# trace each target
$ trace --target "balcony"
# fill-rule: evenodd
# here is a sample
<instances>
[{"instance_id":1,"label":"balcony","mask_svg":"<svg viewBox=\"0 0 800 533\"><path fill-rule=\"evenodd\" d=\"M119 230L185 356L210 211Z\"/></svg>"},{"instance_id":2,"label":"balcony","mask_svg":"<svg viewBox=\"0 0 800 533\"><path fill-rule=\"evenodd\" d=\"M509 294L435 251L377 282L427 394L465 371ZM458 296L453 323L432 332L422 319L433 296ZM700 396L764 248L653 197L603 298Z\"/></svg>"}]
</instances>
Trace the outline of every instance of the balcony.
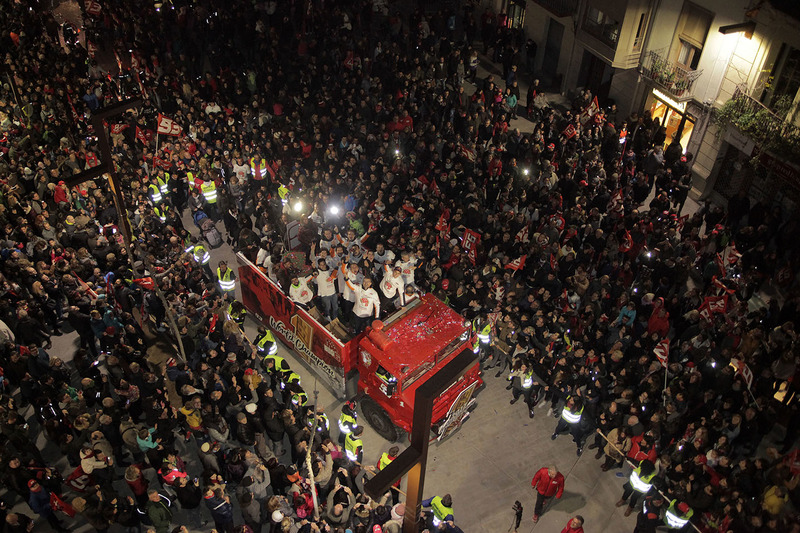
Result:
<instances>
[{"instance_id":1,"label":"balcony","mask_svg":"<svg viewBox=\"0 0 800 533\"><path fill-rule=\"evenodd\" d=\"M649 79L657 86L669 94L677 101L685 101L690 99L693 93L693 85L703 72L699 70L693 70L687 69L666 58L666 49L648 51L640 68L640 74Z\"/></svg>"},{"instance_id":2,"label":"balcony","mask_svg":"<svg viewBox=\"0 0 800 533\"><path fill-rule=\"evenodd\" d=\"M537 4L541 6L548 11L557 17L561 18L564 17L571 16L577 13L578 4L578 0L532 0Z\"/></svg>"},{"instance_id":3,"label":"balcony","mask_svg":"<svg viewBox=\"0 0 800 533\"><path fill-rule=\"evenodd\" d=\"M800 164L800 128L782 117L792 117L796 110L791 100L785 97L775 102L774 109L769 108L747 94L744 87L740 86L736 90L732 98L714 112L714 120L722 129L732 126L751 139L757 148L753 153L755 161L769 168L775 165L769 163L777 158L796 165Z\"/></svg>"}]
</instances>

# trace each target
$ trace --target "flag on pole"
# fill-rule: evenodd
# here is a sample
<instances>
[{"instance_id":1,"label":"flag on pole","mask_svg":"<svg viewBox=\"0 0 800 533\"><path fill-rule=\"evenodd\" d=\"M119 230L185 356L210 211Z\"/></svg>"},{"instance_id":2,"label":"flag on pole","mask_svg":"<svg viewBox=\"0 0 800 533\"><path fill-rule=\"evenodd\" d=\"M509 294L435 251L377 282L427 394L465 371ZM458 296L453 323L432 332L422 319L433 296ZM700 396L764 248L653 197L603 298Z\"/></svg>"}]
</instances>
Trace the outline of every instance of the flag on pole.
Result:
<instances>
[{"instance_id":1,"label":"flag on pole","mask_svg":"<svg viewBox=\"0 0 800 533\"><path fill-rule=\"evenodd\" d=\"M476 151L459 142L459 151L461 156L465 158L471 162L476 162Z\"/></svg>"},{"instance_id":2,"label":"flag on pole","mask_svg":"<svg viewBox=\"0 0 800 533\"><path fill-rule=\"evenodd\" d=\"M665 338L657 344L653 351L663 368L668 368L668 362L669 350L670 342L668 338Z\"/></svg>"},{"instance_id":3,"label":"flag on pole","mask_svg":"<svg viewBox=\"0 0 800 533\"><path fill-rule=\"evenodd\" d=\"M182 128L173 120L159 113L158 118L157 133L166 135L175 136L180 136L182 133Z\"/></svg>"},{"instance_id":4,"label":"flag on pole","mask_svg":"<svg viewBox=\"0 0 800 533\"><path fill-rule=\"evenodd\" d=\"M626 230L624 234L618 247L618 250L623 253L629 252L632 248L633 244L632 237L630 231Z\"/></svg>"},{"instance_id":5,"label":"flag on pole","mask_svg":"<svg viewBox=\"0 0 800 533\"><path fill-rule=\"evenodd\" d=\"M530 222L517 232L515 238L515 242L517 242L525 244L530 242L529 234L530 226Z\"/></svg>"},{"instance_id":6,"label":"flag on pole","mask_svg":"<svg viewBox=\"0 0 800 533\"><path fill-rule=\"evenodd\" d=\"M583 112L579 116L580 125L584 125L592 119L600 110L599 104L596 96Z\"/></svg>"},{"instance_id":7,"label":"flag on pole","mask_svg":"<svg viewBox=\"0 0 800 533\"><path fill-rule=\"evenodd\" d=\"M153 163L154 167L160 167L164 169L164 170L168 170L171 168L171 164L168 160L162 159L156 156L153 156Z\"/></svg>"},{"instance_id":8,"label":"flag on pole","mask_svg":"<svg viewBox=\"0 0 800 533\"><path fill-rule=\"evenodd\" d=\"M129 127L129 125L127 124L112 124L110 127L110 132L113 134L119 134Z\"/></svg>"},{"instance_id":9,"label":"flag on pole","mask_svg":"<svg viewBox=\"0 0 800 533\"><path fill-rule=\"evenodd\" d=\"M136 139L143 143L141 144L147 145L151 140L153 135L151 130L143 130L138 126L136 126L135 133Z\"/></svg>"},{"instance_id":10,"label":"flag on pole","mask_svg":"<svg viewBox=\"0 0 800 533\"><path fill-rule=\"evenodd\" d=\"M549 262L551 270L554 272L558 270L558 263L554 255L551 252Z\"/></svg>"},{"instance_id":11,"label":"flag on pole","mask_svg":"<svg viewBox=\"0 0 800 533\"><path fill-rule=\"evenodd\" d=\"M524 268L527 255L525 254L511 262L507 264L505 268L516 271L520 270Z\"/></svg>"},{"instance_id":12,"label":"flag on pole","mask_svg":"<svg viewBox=\"0 0 800 533\"><path fill-rule=\"evenodd\" d=\"M754 378L752 371L747 364L743 361L734 358L730 360L730 365L736 369L736 373L742 376L749 390L750 389Z\"/></svg>"},{"instance_id":13,"label":"flag on pole","mask_svg":"<svg viewBox=\"0 0 800 533\"><path fill-rule=\"evenodd\" d=\"M678 218L677 223L677 229L678 233L682 233L684 227L687 220L688 220L689 216L690 215L686 214Z\"/></svg>"},{"instance_id":14,"label":"flag on pole","mask_svg":"<svg viewBox=\"0 0 800 533\"><path fill-rule=\"evenodd\" d=\"M440 216L438 221L435 227L436 230L439 231L449 232L450 226L443 212Z\"/></svg>"},{"instance_id":15,"label":"flag on pole","mask_svg":"<svg viewBox=\"0 0 800 533\"><path fill-rule=\"evenodd\" d=\"M575 127L571 122L563 131L563 135L568 139L572 139L571 138L577 135L577 131Z\"/></svg>"},{"instance_id":16,"label":"flag on pole","mask_svg":"<svg viewBox=\"0 0 800 533\"><path fill-rule=\"evenodd\" d=\"M467 228L464 233L462 246L467 253L468 257L473 264L476 264L477 256L477 247L481 239L480 234Z\"/></svg>"},{"instance_id":17,"label":"flag on pole","mask_svg":"<svg viewBox=\"0 0 800 533\"><path fill-rule=\"evenodd\" d=\"M719 269L720 273L723 278L727 275L725 267L724 261L721 254L718 252L715 256L715 262L717 265Z\"/></svg>"}]
</instances>

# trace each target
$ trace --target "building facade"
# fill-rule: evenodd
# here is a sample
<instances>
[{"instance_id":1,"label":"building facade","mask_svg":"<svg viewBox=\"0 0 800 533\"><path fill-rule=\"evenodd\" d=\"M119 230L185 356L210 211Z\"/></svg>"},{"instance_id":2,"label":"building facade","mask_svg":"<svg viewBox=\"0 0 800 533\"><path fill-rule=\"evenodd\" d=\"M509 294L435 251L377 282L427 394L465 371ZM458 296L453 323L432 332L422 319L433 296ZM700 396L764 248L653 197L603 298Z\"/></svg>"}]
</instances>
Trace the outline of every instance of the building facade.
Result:
<instances>
[{"instance_id":1,"label":"building facade","mask_svg":"<svg viewBox=\"0 0 800 533\"><path fill-rule=\"evenodd\" d=\"M800 119L791 104L797 104L800 84L800 23L794 1L788 0L484 0L487 7L510 14L516 28L538 44L533 66L544 86L563 92L568 88L588 88L604 103L617 103L619 117L648 112L667 129L667 144L677 139L685 151L695 154L693 196L724 201L743 188L752 198L794 209L795 199L800 200L800 168L795 164L790 145L765 142L763 131L791 141L798 132L793 123ZM765 125L759 131L740 121L722 120L732 112L730 101L735 101L736 117L752 115Z\"/></svg>"}]
</instances>

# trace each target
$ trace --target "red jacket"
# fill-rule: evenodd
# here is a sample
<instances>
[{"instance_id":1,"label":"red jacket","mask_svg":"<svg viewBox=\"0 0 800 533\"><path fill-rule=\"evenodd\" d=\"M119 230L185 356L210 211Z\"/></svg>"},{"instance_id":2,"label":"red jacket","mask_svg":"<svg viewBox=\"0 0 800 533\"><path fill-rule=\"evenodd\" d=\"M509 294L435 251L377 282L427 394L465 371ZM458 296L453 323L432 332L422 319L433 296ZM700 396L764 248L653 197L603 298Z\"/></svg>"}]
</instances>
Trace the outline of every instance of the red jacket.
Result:
<instances>
[{"instance_id":1,"label":"red jacket","mask_svg":"<svg viewBox=\"0 0 800 533\"><path fill-rule=\"evenodd\" d=\"M556 498L561 498L564 488L564 477L559 471L553 479L549 475L548 468L540 468L532 480L532 487L538 491L542 495L546 497L552 497L554 494Z\"/></svg>"},{"instance_id":2,"label":"red jacket","mask_svg":"<svg viewBox=\"0 0 800 533\"><path fill-rule=\"evenodd\" d=\"M577 528L572 528L569 524L563 529L562 529L561 533L584 533L582 526L581 526Z\"/></svg>"}]
</instances>

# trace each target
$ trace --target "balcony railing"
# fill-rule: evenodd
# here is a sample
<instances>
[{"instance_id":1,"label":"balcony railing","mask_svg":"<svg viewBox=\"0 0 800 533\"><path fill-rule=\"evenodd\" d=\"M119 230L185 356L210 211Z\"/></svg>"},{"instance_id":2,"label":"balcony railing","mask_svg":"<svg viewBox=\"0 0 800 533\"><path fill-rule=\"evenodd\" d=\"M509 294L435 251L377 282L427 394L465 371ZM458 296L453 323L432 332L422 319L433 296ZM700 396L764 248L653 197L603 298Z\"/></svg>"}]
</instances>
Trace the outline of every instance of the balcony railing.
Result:
<instances>
[{"instance_id":1,"label":"balcony railing","mask_svg":"<svg viewBox=\"0 0 800 533\"><path fill-rule=\"evenodd\" d=\"M558 17L564 17L573 15L577 12L578 4L578 0L532 0L537 4L538 4Z\"/></svg>"},{"instance_id":2,"label":"balcony railing","mask_svg":"<svg viewBox=\"0 0 800 533\"><path fill-rule=\"evenodd\" d=\"M687 69L666 58L665 49L650 51L645 55L640 71L642 75L650 79L657 85L670 94L677 100L688 100L693 93L694 82L702 75L702 70L693 70Z\"/></svg>"},{"instance_id":3,"label":"balcony railing","mask_svg":"<svg viewBox=\"0 0 800 533\"><path fill-rule=\"evenodd\" d=\"M780 105L782 113L777 113L746 93L745 88L741 86L736 89L732 98L715 111L715 120L724 125L732 125L750 138L757 145L759 153L771 153L779 158L800 165L800 127L784 119L784 116L793 116L794 109L790 102L786 105Z\"/></svg>"}]
</instances>

